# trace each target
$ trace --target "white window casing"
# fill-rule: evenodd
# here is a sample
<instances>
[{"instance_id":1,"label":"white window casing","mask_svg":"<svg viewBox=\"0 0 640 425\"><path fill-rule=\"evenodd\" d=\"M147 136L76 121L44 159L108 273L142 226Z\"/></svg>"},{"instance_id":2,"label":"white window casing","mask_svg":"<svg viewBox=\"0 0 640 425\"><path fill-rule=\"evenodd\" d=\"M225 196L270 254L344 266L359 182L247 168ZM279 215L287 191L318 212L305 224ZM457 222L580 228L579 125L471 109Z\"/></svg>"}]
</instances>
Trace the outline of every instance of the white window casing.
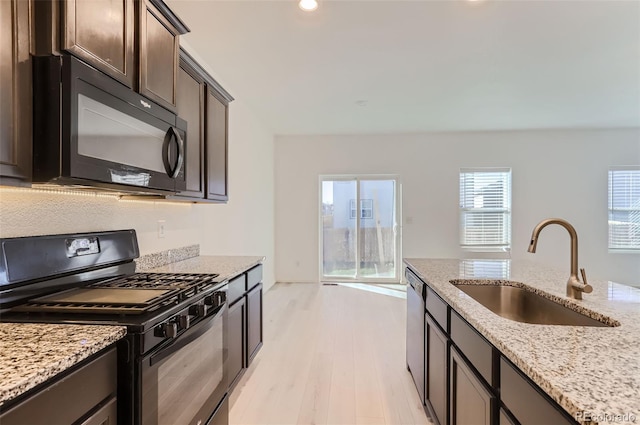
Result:
<instances>
[{"instance_id":1,"label":"white window casing","mask_svg":"<svg viewBox=\"0 0 640 425\"><path fill-rule=\"evenodd\" d=\"M640 166L629 166L627 167L613 167L609 169L608 186L608 224L609 232L608 245L610 252L635 252L640 253Z\"/></svg>"},{"instance_id":2,"label":"white window casing","mask_svg":"<svg viewBox=\"0 0 640 425\"><path fill-rule=\"evenodd\" d=\"M461 248L471 251L492 251L503 252L510 251L511 241L511 168L462 168L460 172L460 242Z\"/></svg>"}]
</instances>

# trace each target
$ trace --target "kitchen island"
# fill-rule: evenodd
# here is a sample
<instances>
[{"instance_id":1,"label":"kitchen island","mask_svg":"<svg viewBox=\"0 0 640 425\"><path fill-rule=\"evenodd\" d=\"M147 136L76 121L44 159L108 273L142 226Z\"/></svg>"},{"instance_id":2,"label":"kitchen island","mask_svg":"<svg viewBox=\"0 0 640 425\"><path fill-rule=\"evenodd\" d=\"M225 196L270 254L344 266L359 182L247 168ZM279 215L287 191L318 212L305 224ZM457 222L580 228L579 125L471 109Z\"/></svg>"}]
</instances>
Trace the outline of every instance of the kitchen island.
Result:
<instances>
[{"instance_id":1,"label":"kitchen island","mask_svg":"<svg viewBox=\"0 0 640 425\"><path fill-rule=\"evenodd\" d=\"M593 293L585 295L580 301L567 298L564 291L569 271L550 269L534 263L521 261L405 259L406 265L451 308L451 317L456 312L507 359L576 421L580 423L614 422L619 423L637 423L640 419L640 303L640 289L611 282L592 279ZM498 316L453 285L451 281L458 283L509 284L528 287L543 296L609 325L605 327L547 325L522 323Z\"/></svg>"}]
</instances>

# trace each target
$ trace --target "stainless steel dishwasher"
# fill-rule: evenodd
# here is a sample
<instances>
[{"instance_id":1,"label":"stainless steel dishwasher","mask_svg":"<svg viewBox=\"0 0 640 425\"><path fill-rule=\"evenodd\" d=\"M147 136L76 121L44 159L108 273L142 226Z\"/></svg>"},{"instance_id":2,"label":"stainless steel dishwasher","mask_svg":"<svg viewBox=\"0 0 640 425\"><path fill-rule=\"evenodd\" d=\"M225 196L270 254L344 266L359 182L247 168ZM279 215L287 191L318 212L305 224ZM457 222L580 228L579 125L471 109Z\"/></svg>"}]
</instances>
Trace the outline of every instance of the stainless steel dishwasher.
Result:
<instances>
[{"instance_id":1,"label":"stainless steel dishwasher","mask_svg":"<svg viewBox=\"0 0 640 425\"><path fill-rule=\"evenodd\" d=\"M421 402L424 404L425 400L425 311L425 295L426 289L421 281L407 268L405 274L408 283L407 292L407 315L406 354L407 368L411 374L418 391Z\"/></svg>"}]
</instances>

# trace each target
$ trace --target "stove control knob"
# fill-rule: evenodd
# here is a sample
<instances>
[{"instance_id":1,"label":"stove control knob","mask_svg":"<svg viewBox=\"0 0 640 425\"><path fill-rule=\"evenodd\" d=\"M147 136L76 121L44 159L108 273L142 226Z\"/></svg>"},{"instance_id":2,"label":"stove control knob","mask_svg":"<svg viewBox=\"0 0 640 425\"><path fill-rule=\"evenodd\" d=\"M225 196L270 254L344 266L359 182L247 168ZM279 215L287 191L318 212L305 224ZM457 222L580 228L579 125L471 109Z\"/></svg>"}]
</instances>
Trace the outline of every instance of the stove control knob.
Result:
<instances>
[{"instance_id":1,"label":"stove control knob","mask_svg":"<svg viewBox=\"0 0 640 425\"><path fill-rule=\"evenodd\" d=\"M226 300L226 292L222 291L220 291L214 293L215 300L217 305L219 306L224 304Z\"/></svg>"},{"instance_id":2,"label":"stove control knob","mask_svg":"<svg viewBox=\"0 0 640 425\"><path fill-rule=\"evenodd\" d=\"M190 325L190 316L186 314L184 315L180 315L178 318L178 322L180 329L188 329Z\"/></svg>"},{"instance_id":3,"label":"stove control knob","mask_svg":"<svg viewBox=\"0 0 640 425\"><path fill-rule=\"evenodd\" d=\"M215 302L214 295L209 295L204 298L204 304L207 306L215 306Z\"/></svg>"},{"instance_id":4,"label":"stove control knob","mask_svg":"<svg viewBox=\"0 0 640 425\"><path fill-rule=\"evenodd\" d=\"M192 305L189 309L189 314L195 316L199 318L205 317L208 311L208 306L205 304L195 304L197 305Z\"/></svg>"},{"instance_id":5,"label":"stove control knob","mask_svg":"<svg viewBox=\"0 0 640 425\"><path fill-rule=\"evenodd\" d=\"M174 338L177 336L178 330L178 326L175 322L171 322L169 323L165 323L161 325L157 328L155 332L156 336L170 338Z\"/></svg>"}]
</instances>

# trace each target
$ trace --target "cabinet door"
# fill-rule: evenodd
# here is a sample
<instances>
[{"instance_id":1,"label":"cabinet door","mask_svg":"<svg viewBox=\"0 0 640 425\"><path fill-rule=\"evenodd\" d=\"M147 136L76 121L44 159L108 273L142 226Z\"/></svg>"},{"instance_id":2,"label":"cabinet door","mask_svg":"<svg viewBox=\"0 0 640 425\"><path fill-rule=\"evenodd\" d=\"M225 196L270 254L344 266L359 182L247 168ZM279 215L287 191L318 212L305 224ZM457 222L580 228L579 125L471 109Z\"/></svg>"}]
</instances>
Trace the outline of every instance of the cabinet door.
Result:
<instances>
[{"instance_id":1,"label":"cabinet door","mask_svg":"<svg viewBox=\"0 0 640 425\"><path fill-rule=\"evenodd\" d=\"M61 2L63 27L62 34L62 48L133 89L135 78L134 45L134 0L66 0Z\"/></svg>"},{"instance_id":2,"label":"cabinet door","mask_svg":"<svg viewBox=\"0 0 640 425\"><path fill-rule=\"evenodd\" d=\"M139 25L139 63L139 92L169 109L175 112L176 98L176 91L179 55L179 32L149 0L140 0Z\"/></svg>"},{"instance_id":3,"label":"cabinet door","mask_svg":"<svg viewBox=\"0 0 640 425\"><path fill-rule=\"evenodd\" d=\"M492 395L475 373L466 363L454 347L451 347L450 352L450 425L492 425L493 412L496 401L495 396Z\"/></svg>"},{"instance_id":4,"label":"cabinet door","mask_svg":"<svg viewBox=\"0 0 640 425\"><path fill-rule=\"evenodd\" d=\"M31 178L31 105L32 101L31 90L30 29L30 2L21 0L5 0L0 2L0 162L0 172L1 184L23 184Z\"/></svg>"},{"instance_id":5,"label":"cabinet door","mask_svg":"<svg viewBox=\"0 0 640 425\"><path fill-rule=\"evenodd\" d=\"M203 125L204 103L204 93L205 87L203 78L194 67L190 64L188 59L181 57L177 85L177 112L179 117L188 122L186 146L186 190L181 192L179 196L184 196L200 198L204 198L204 129Z\"/></svg>"},{"instance_id":6,"label":"cabinet door","mask_svg":"<svg viewBox=\"0 0 640 425\"><path fill-rule=\"evenodd\" d=\"M228 183L227 179L228 173L228 104L213 88L209 86L207 91L206 102L206 131L205 135L206 139L207 177L207 198L226 202L228 199Z\"/></svg>"},{"instance_id":7,"label":"cabinet door","mask_svg":"<svg viewBox=\"0 0 640 425\"><path fill-rule=\"evenodd\" d=\"M115 401L117 386L117 355L116 348L108 348L107 351L90 361L85 361L61 378L54 378L45 386L21 401L16 405L8 409L3 405L0 414L0 423L4 425L40 425L77 423L83 417L90 416L86 423L92 424L90 413L97 409L96 414L102 412L102 418L108 411L107 416L113 418L112 424L116 423L117 410L114 410L117 402L103 411L100 407L104 400L111 399Z\"/></svg>"},{"instance_id":8,"label":"cabinet door","mask_svg":"<svg viewBox=\"0 0 640 425\"><path fill-rule=\"evenodd\" d=\"M228 347L228 357L226 360L226 364L229 381L229 391L234 387L242 374L243 368L245 365L244 361L245 355L245 330L246 318L245 310L246 306L244 296L230 307L228 313L227 339Z\"/></svg>"},{"instance_id":9,"label":"cabinet door","mask_svg":"<svg viewBox=\"0 0 640 425\"><path fill-rule=\"evenodd\" d=\"M448 338L443 334L430 316L426 313L425 318L425 365L425 381L426 385L425 398L426 403L430 404L433 415L435 414L434 423L443 425L447 424L447 380Z\"/></svg>"},{"instance_id":10,"label":"cabinet door","mask_svg":"<svg viewBox=\"0 0 640 425\"><path fill-rule=\"evenodd\" d=\"M511 418L504 410L505 409L500 408L499 415L499 425L517 425Z\"/></svg>"},{"instance_id":11,"label":"cabinet door","mask_svg":"<svg viewBox=\"0 0 640 425\"><path fill-rule=\"evenodd\" d=\"M504 404L521 425L533 425L541 423L548 423L556 425L567 425L575 423L574 419L568 416L568 414L533 384L529 382L525 376L503 357L500 360L500 377L501 399Z\"/></svg>"},{"instance_id":12,"label":"cabinet door","mask_svg":"<svg viewBox=\"0 0 640 425\"><path fill-rule=\"evenodd\" d=\"M83 425L117 425L117 399L114 397L98 410L87 419L80 424Z\"/></svg>"},{"instance_id":13,"label":"cabinet door","mask_svg":"<svg viewBox=\"0 0 640 425\"><path fill-rule=\"evenodd\" d=\"M247 366L252 361L262 344L262 283L259 283L256 287L247 293Z\"/></svg>"}]
</instances>

